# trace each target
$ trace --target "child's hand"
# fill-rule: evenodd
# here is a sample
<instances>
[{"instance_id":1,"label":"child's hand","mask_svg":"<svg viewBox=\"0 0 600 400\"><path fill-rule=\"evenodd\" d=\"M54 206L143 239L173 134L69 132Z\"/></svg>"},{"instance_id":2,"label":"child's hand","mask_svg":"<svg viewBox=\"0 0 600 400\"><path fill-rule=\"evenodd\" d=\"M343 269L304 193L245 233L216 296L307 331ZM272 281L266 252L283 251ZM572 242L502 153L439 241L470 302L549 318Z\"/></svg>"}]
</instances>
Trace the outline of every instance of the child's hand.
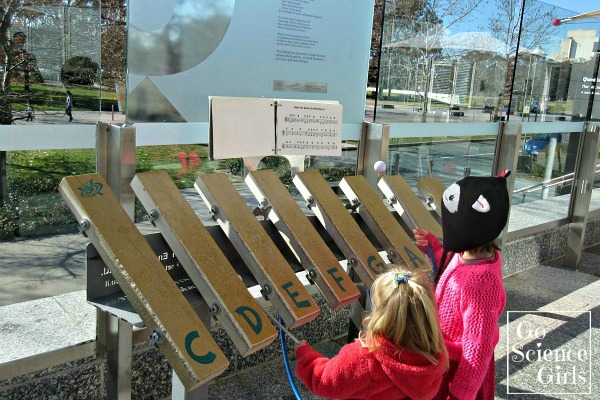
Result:
<instances>
[{"instance_id":1,"label":"child's hand","mask_svg":"<svg viewBox=\"0 0 600 400\"><path fill-rule=\"evenodd\" d=\"M307 340L303 339L302 339L300 343L294 345L294 349L297 350L298 350L299 347L303 346L308 344Z\"/></svg>"},{"instance_id":2,"label":"child's hand","mask_svg":"<svg viewBox=\"0 0 600 400\"><path fill-rule=\"evenodd\" d=\"M413 230L414 238L415 236L415 241L417 246L423 247L428 245L428 242L426 238L429 233L429 232L421 228L417 227Z\"/></svg>"}]
</instances>

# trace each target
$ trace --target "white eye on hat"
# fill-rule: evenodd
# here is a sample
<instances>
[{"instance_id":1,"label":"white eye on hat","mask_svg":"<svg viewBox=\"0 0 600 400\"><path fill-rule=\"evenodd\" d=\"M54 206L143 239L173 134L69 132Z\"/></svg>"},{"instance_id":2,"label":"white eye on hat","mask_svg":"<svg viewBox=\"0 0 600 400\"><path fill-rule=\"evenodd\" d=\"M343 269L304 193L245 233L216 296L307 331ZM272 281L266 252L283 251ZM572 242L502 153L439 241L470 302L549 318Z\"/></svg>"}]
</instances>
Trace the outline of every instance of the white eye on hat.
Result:
<instances>
[{"instance_id":1,"label":"white eye on hat","mask_svg":"<svg viewBox=\"0 0 600 400\"><path fill-rule=\"evenodd\" d=\"M450 213L456 213L458 209L460 196L460 186L456 183L451 184L443 193L442 199L445 207Z\"/></svg>"}]
</instances>

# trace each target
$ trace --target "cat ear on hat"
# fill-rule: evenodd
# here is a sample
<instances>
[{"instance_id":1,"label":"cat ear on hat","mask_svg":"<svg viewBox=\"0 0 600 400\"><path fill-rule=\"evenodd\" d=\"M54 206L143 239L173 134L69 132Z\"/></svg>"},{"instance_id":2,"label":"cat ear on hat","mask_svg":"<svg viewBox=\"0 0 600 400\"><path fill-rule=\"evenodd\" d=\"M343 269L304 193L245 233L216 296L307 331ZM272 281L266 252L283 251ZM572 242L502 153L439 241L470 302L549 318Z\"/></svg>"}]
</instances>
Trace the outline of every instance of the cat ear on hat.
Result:
<instances>
[{"instance_id":1,"label":"cat ear on hat","mask_svg":"<svg viewBox=\"0 0 600 400\"><path fill-rule=\"evenodd\" d=\"M497 177L506 178L508 178L509 175L510 177L511 171L509 170L504 170L497 175Z\"/></svg>"},{"instance_id":2,"label":"cat ear on hat","mask_svg":"<svg viewBox=\"0 0 600 400\"><path fill-rule=\"evenodd\" d=\"M472 208L476 211L483 213L488 213L491 209L490 203L486 197L485 193L480 195L476 201L472 204ZM499 178L506 178L510 176L511 172L510 170L504 170L499 174L496 176Z\"/></svg>"}]
</instances>

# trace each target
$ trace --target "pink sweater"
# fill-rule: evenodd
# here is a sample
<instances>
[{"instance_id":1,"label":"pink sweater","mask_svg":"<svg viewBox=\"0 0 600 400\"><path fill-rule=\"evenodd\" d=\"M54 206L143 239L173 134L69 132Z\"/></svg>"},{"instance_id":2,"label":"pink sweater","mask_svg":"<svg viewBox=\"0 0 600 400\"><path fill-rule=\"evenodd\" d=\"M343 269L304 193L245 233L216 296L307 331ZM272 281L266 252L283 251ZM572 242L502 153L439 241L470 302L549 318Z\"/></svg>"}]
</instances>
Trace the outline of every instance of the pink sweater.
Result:
<instances>
[{"instance_id":1,"label":"pink sweater","mask_svg":"<svg viewBox=\"0 0 600 400\"><path fill-rule=\"evenodd\" d=\"M475 398L479 389L483 386L485 378L491 363L494 363L494 350L499 338L498 320L506 304L506 294L502 277L502 262L500 254L498 250L492 259L473 263L455 254L442 274L436 288L436 293L441 325L450 360L459 364L449 384L449 391L458 398L469 400ZM427 239L439 263L443 250L437 238L429 233Z\"/></svg>"}]
</instances>

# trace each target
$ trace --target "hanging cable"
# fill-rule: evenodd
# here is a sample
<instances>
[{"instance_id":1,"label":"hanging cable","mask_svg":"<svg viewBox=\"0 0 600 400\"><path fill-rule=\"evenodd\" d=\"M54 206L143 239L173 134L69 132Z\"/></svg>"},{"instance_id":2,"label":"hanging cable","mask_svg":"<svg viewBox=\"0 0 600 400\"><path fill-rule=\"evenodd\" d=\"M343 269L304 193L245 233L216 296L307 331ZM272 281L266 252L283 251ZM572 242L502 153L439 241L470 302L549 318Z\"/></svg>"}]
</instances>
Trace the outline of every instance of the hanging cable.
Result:
<instances>
[{"instance_id":1,"label":"hanging cable","mask_svg":"<svg viewBox=\"0 0 600 400\"><path fill-rule=\"evenodd\" d=\"M287 377L291 388L293 392L296 399L298 400L302 400L299 392L295 384L290 366L289 361L285 339L286 335L284 329L281 327L279 327L279 332L280 342L282 350L283 359ZM283 325L283 320L279 316L279 323Z\"/></svg>"},{"instance_id":2,"label":"hanging cable","mask_svg":"<svg viewBox=\"0 0 600 400\"><path fill-rule=\"evenodd\" d=\"M437 272L437 265L436 263L434 254L432 249L428 243L426 246L427 252L431 262L433 271L433 276L436 276Z\"/></svg>"}]
</instances>

